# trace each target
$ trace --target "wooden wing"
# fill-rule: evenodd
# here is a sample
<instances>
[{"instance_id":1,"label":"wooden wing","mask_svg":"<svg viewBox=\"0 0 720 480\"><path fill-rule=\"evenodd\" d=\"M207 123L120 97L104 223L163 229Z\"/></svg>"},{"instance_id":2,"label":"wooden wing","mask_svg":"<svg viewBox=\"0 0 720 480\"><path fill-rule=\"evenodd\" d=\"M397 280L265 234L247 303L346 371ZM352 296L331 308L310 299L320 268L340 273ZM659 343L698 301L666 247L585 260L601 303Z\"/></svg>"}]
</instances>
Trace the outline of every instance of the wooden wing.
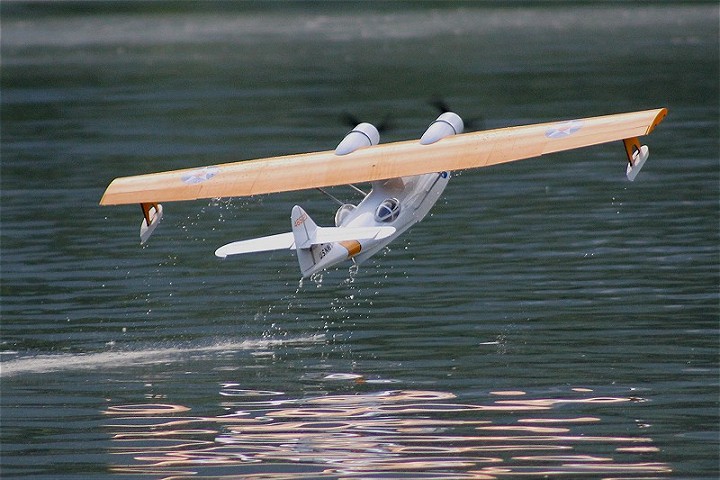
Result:
<instances>
[{"instance_id":1,"label":"wooden wing","mask_svg":"<svg viewBox=\"0 0 720 480\"><path fill-rule=\"evenodd\" d=\"M443 171L453 171L484 167L623 139L631 165L633 150L640 148L637 137L649 134L666 116L667 109L659 109L467 133L448 137L429 145L422 145L416 140L385 144L364 148L340 157L331 151L283 156L120 178L115 179L108 187L101 200L101 205L111 205L137 203L150 204L161 202L255 195L365 182Z\"/></svg>"}]
</instances>

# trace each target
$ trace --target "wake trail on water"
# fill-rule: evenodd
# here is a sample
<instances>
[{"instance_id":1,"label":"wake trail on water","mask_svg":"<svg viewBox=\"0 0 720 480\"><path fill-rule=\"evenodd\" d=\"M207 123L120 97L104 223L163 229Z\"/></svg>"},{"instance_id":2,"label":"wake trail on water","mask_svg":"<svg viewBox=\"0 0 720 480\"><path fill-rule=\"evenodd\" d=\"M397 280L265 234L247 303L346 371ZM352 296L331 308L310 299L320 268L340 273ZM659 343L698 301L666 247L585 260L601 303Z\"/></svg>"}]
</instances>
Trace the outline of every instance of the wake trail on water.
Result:
<instances>
[{"instance_id":1,"label":"wake trail on water","mask_svg":"<svg viewBox=\"0 0 720 480\"><path fill-rule=\"evenodd\" d=\"M285 346L304 345L312 344L324 341L324 335L320 334L287 339L265 339L233 341L222 341L207 345L185 345L125 350L113 350L89 353L47 354L28 356L0 362L0 378L33 373L47 373L63 371L97 370L182 361L187 359L189 355L225 352L250 351L260 353L267 352L271 349Z\"/></svg>"}]
</instances>

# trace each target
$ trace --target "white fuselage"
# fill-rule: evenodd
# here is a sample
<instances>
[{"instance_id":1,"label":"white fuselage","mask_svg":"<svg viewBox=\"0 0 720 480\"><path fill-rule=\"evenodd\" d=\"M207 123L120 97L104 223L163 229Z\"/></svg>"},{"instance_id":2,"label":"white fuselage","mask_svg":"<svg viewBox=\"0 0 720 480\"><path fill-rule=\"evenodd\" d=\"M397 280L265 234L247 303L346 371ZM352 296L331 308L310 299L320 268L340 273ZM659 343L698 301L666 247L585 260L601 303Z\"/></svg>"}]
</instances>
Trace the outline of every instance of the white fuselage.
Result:
<instances>
[{"instance_id":1,"label":"white fuselage","mask_svg":"<svg viewBox=\"0 0 720 480\"><path fill-rule=\"evenodd\" d=\"M364 239L315 245L313 248L314 264L312 268L303 272L305 277L349 259L359 264L378 252L413 225L423 219L440 197L449 180L449 172L396 178L372 183L372 190L357 206L343 205L336 214L336 227L393 227L397 230L391 235L381 239Z\"/></svg>"}]
</instances>

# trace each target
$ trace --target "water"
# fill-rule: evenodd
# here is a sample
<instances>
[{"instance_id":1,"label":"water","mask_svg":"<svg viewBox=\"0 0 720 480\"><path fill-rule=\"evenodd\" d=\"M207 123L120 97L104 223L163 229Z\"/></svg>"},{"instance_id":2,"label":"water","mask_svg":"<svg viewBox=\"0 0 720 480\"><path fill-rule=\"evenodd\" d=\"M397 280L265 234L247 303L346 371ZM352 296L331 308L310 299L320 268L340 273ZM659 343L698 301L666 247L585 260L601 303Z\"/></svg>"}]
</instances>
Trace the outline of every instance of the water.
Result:
<instances>
[{"instance_id":1,"label":"water","mask_svg":"<svg viewBox=\"0 0 720 480\"><path fill-rule=\"evenodd\" d=\"M551 4L505 7L494 4L349 5L75 4L46 5L10 3L2 11L2 326L1 330L2 478L197 478L201 476L255 478L518 478L716 478L718 474L718 186L718 8L713 3L647 6ZM385 141L418 137L437 113L425 102L438 94L478 129L667 106L671 114L649 138L651 157L636 183L625 182L622 146L610 145L456 175L432 215L355 273L346 265L300 283L295 257L285 251L219 262L211 252L228 241L285 231L291 206L300 203L322 224L331 224L334 206L316 192L166 205L166 218L147 247L138 247L139 208L97 206L106 183L118 176L335 147L348 128L338 121L344 111L378 123L391 114ZM354 192L339 187L334 194L354 200Z\"/></svg>"}]
</instances>

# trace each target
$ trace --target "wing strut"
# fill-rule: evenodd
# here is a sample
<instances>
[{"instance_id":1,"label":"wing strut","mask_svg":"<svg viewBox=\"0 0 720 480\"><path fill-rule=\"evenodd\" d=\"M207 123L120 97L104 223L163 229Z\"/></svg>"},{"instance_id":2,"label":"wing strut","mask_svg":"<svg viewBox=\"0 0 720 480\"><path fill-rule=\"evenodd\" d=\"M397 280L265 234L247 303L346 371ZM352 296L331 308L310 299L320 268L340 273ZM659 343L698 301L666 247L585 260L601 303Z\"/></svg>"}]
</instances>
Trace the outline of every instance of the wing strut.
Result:
<instances>
[{"instance_id":1,"label":"wing strut","mask_svg":"<svg viewBox=\"0 0 720 480\"><path fill-rule=\"evenodd\" d=\"M325 195L333 201L339 205L343 207L344 203L324 189L319 187L316 189Z\"/></svg>"}]
</instances>

